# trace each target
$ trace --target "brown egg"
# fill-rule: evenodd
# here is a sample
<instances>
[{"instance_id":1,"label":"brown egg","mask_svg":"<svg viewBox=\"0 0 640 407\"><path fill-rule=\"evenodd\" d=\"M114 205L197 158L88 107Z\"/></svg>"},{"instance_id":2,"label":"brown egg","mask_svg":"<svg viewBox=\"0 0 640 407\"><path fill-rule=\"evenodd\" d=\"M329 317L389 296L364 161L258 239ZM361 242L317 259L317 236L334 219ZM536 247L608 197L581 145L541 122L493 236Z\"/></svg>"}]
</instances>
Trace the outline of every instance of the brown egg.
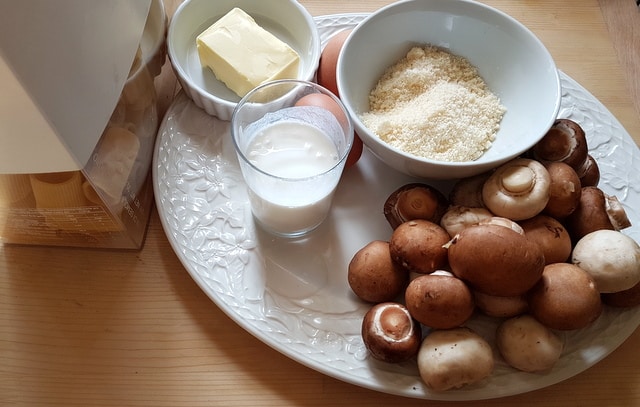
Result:
<instances>
[{"instance_id":1,"label":"brown egg","mask_svg":"<svg viewBox=\"0 0 640 407\"><path fill-rule=\"evenodd\" d=\"M344 43L351 32L351 30L346 30L338 33L330 38L322 52L317 71L317 83L326 88L339 97L339 93L337 87L336 75L337 63L338 57Z\"/></svg>"},{"instance_id":2,"label":"brown egg","mask_svg":"<svg viewBox=\"0 0 640 407\"><path fill-rule=\"evenodd\" d=\"M338 119L341 125L346 126L346 116L340 107L330 96L319 93L315 93L304 96L297 101L295 105L298 106L315 106L323 108L334 114ZM355 133L353 143L345 164L347 168L355 164L359 159L362 153L363 148L363 144L360 138Z\"/></svg>"},{"instance_id":3,"label":"brown egg","mask_svg":"<svg viewBox=\"0 0 640 407\"><path fill-rule=\"evenodd\" d=\"M351 32L351 30L346 30L338 33L329 39L322 52L316 76L317 83L330 91L339 97L336 78L337 62L339 54L345 41ZM359 136L355 133L354 138L353 146L346 162L346 168L355 164L361 156L363 151L363 143Z\"/></svg>"},{"instance_id":4,"label":"brown egg","mask_svg":"<svg viewBox=\"0 0 640 407\"><path fill-rule=\"evenodd\" d=\"M319 93L311 93L300 98L295 104L295 106L314 106L322 108L332 113L338 120L341 126L347 126L347 118L345 114L341 108L336 101L329 96L325 94Z\"/></svg>"}]
</instances>

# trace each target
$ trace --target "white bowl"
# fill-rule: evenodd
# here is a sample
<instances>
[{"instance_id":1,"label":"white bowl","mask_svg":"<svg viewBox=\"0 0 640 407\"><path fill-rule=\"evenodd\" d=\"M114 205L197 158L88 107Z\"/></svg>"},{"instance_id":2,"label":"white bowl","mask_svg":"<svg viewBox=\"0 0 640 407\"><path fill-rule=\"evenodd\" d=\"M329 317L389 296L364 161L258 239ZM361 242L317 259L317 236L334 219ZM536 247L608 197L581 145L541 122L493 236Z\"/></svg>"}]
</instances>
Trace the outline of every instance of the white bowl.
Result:
<instances>
[{"instance_id":1,"label":"white bowl","mask_svg":"<svg viewBox=\"0 0 640 407\"><path fill-rule=\"evenodd\" d=\"M186 0L177 8L170 22L167 38L168 54L173 68L184 91L195 103L209 114L224 120L230 120L232 112L240 98L223 83L218 81L210 69L201 66L196 46L196 37L203 31L233 8L239 7L253 17L259 25L290 45L300 55L301 61L297 79L312 80L318 65L321 52L320 36L313 18L305 8L294 0Z\"/></svg>"},{"instance_id":2,"label":"white bowl","mask_svg":"<svg viewBox=\"0 0 640 407\"><path fill-rule=\"evenodd\" d=\"M432 179L455 179L485 172L523 153L536 143L552 125L560 109L561 91L559 75L552 57L540 40L523 25L503 12L477 2L462 0L409 0L391 4L370 15L356 27L346 41L338 59L337 80L340 97L353 118L355 130L372 153L393 168L409 175ZM466 58L474 65L489 87L507 109L492 147L479 159L469 162L446 162L421 158L392 147L366 128L358 116L369 110L368 96L386 69L405 56L411 46L428 44L441 47Z\"/></svg>"}]
</instances>

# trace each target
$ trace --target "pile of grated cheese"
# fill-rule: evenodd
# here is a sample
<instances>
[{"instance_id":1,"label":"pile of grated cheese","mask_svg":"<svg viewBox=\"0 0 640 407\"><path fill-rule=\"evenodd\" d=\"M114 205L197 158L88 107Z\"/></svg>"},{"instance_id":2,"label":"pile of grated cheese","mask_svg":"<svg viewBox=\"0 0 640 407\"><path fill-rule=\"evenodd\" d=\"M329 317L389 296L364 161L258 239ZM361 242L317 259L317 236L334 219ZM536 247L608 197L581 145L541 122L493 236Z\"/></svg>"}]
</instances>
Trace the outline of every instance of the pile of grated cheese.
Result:
<instances>
[{"instance_id":1,"label":"pile of grated cheese","mask_svg":"<svg viewBox=\"0 0 640 407\"><path fill-rule=\"evenodd\" d=\"M433 46L413 47L406 56L386 71L369 95L370 111L361 115L362 122L382 140L401 150L414 155L440 161L472 161L478 158L491 146L500 127L500 123L506 110L497 96L492 93L473 65L466 59Z\"/></svg>"}]
</instances>

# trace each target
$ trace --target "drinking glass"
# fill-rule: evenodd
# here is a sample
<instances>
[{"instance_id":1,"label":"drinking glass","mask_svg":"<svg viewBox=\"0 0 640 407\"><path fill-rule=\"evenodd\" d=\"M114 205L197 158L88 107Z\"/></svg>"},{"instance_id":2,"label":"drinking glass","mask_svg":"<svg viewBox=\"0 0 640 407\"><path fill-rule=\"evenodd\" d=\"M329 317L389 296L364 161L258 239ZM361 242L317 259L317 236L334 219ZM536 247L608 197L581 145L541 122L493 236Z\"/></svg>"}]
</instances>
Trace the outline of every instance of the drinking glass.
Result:
<instances>
[{"instance_id":1,"label":"drinking glass","mask_svg":"<svg viewBox=\"0 0 640 407\"><path fill-rule=\"evenodd\" d=\"M314 83L300 80L277 80L258 86L241 99L234 111L231 120L231 131L242 174L247 187L252 213L258 224L267 231L279 236L294 237L305 235L319 226L327 216L331 207L333 195L345 166L346 159L353 143L354 135L353 126L346 110L339 99L328 90Z\"/></svg>"}]
</instances>

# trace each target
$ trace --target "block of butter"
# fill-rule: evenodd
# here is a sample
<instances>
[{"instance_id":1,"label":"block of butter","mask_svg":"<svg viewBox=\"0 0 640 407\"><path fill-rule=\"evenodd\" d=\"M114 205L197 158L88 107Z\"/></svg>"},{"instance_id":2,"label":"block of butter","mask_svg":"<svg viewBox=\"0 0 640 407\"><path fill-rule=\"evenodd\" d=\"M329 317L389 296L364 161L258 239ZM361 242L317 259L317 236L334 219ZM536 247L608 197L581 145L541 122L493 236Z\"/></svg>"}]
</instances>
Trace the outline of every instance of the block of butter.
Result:
<instances>
[{"instance_id":1,"label":"block of butter","mask_svg":"<svg viewBox=\"0 0 640 407\"><path fill-rule=\"evenodd\" d=\"M260 84L272 80L297 77L300 56L287 44L268 31L258 25L252 17L239 8L234 8L199 35L195 41L202 66L210 68L218 79L234 92L241 97Z\"/></svg>"}]
</instances>

